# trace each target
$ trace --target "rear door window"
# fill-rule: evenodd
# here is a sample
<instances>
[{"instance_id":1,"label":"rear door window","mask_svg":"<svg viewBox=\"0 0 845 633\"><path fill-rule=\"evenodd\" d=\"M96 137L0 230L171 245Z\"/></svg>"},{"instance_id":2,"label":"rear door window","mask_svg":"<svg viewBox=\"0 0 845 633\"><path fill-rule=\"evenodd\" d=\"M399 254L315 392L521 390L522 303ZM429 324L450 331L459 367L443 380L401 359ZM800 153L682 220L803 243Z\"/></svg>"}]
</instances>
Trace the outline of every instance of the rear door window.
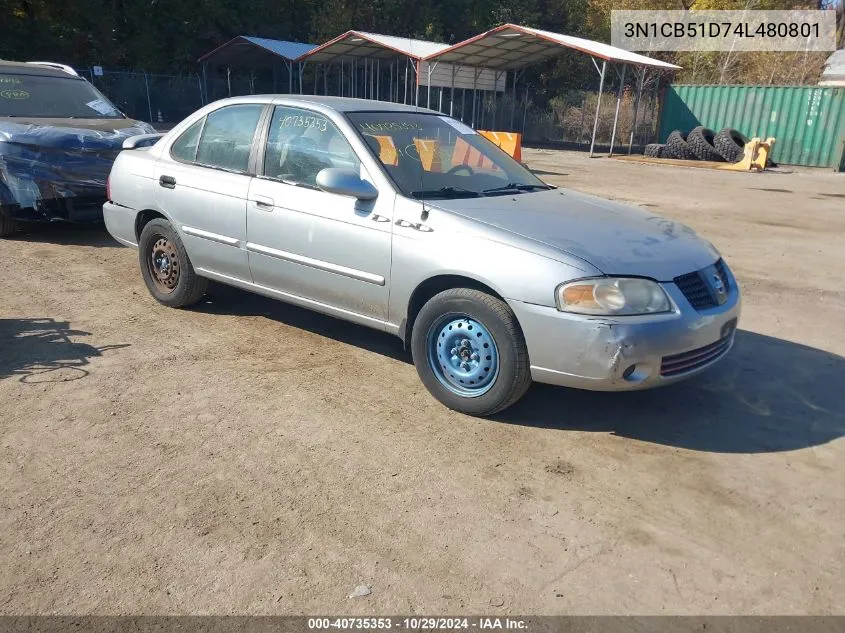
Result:
<instances>
[{"instance_id":1,"label":"rear door window","mask_svg":"<svg viewBox=\"0 0 845 633\"><path fill-rule=\"evenodd\" d=\"M249 160L256 128L264 106L260 104L239 104L221 108L211 113L207 117L197 149L196 162L201 165L239 172L247 172L249 164Z\"/></svg>"},{"instance_id":2,"label":"rear door window","mask_svg":"<svg viewBox=\"0 0 845 633\"><path fill-rule=\"evenodd\" d=\"M199 138L205 118L204 117L190 126L186 131L181 134L171 147L171 156L179 161L188 162L193 162L196 160Z\"/></svg>"}]
</instances>

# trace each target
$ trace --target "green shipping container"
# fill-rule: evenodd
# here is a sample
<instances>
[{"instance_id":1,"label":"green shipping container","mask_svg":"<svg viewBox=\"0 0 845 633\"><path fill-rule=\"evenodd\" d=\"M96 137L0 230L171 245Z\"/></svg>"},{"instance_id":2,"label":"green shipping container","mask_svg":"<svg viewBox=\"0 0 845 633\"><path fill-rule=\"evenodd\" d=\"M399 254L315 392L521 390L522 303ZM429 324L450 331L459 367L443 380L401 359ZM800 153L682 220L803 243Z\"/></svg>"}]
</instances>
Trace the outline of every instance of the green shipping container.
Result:
<instances>
[{"instance_id":1,"label":"green shipping container","mask_svg":"<svg viewBox=\"0 0 845 633\"><path fill-rule=\"evenodd\" d=\"M675 128L686 132L701 124L716 131L726 127L735 128L748 137L776 137L772 161L783 164L833 168L838 171L845 171L845 87L793 86L729 86L707 85L670 85L666 92L660 119L659 134L662 143Z\"/></svg>"}]
</instances>

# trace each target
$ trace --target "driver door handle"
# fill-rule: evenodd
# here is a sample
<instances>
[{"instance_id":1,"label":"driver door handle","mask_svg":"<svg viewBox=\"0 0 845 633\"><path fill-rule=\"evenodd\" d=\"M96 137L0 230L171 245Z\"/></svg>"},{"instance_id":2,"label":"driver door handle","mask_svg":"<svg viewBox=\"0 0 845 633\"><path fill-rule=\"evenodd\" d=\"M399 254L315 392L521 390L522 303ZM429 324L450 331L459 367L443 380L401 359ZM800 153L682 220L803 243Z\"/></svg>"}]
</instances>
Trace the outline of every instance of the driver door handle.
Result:
<instances>
[{"instance_id":1,"label":"driver door handle","mask_svg":"<svg viewBox=\"0 0 845 633\"><path fill-rule=\"evenodd\" d=\"M269 197L260 195L255 195L253 200L257 207L261 208L263 210L271 211L275 205L275 203L273 199Z\"/></svg>"},{"instance_id":2,"label":"driver door handle","mask_svg":"<svg viewBox=\"0 0 845 633\"><path fill-rule=\"evenodd\" d=\"M159 179L159 186L166 188L174 189L177 181L174 177L166 175L162 175Z\"/></svg>"},{"instance_id":3,"label":"driver door handle","mask_svg":"<svg viewBox=\"0 0 845 633\"><path fill-rule=\"evenodd\" d=\"M390 222L390 218L380 215L376 214L371 217L372 222L373 221L378 222Z\"/></svg>"}]
</instances>

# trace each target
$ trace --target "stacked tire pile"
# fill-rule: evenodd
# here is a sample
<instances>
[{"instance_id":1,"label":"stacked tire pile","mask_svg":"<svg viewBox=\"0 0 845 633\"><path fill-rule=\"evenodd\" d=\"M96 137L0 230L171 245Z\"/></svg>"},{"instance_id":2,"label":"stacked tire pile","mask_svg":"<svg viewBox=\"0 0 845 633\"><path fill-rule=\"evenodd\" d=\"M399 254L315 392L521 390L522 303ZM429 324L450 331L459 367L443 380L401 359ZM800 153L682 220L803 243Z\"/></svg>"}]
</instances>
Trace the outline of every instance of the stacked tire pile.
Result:
<instances>
[{"instance_id":1,"label":"stacked tire pile","mask_svg":"<svg viewBox=\"0 0 845 633\"><path fill-rule=\"evenodd\" d=\"M665 144L650 144L645 147L644 155L648 157L688 160L698 160L735 163L741 161L744 155L744 149L747 139L739 132L731 128L725 128L717 133L701 125L686 134L679 130L675 130L669 135Z\"/></svg>"}]
</instances>

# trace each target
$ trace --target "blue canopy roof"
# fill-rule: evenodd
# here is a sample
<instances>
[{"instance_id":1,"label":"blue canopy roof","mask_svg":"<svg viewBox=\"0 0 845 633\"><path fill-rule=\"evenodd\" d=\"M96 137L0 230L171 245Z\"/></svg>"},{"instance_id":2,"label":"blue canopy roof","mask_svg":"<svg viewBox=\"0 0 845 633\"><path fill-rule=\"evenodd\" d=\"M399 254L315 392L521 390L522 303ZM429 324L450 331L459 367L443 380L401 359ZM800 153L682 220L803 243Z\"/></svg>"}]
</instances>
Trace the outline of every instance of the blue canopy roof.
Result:
<instances>
[{"instance_id":1,"label":"blue canopy roof","mask_svg":"<svg viewBox=\"0 0 845 633\"><path fill-rule=\"evenodd\" d=\"M249 55L246 49L252 49L253 53L260 52L269 53L281 58L287 63L294 60L316 47L316 45L305 43L271 39L251 36L238 36L200 57L198 61L203 62L213 59L221 64L236 63L240 61L254 61L247 58L255 56Z\"/></svg>"},{"instance_id":2,"label":"blue canopy roof","mask_svg":"<svg viewBox=\"0 0 845 633\"><path fill-rule=\"evenodd\" d=\"M242 38L251 42L289 60L294 60L313 49L317 45L304 43L272 39L250 36L241 36Z\"/></svg>"}]
</instances>

